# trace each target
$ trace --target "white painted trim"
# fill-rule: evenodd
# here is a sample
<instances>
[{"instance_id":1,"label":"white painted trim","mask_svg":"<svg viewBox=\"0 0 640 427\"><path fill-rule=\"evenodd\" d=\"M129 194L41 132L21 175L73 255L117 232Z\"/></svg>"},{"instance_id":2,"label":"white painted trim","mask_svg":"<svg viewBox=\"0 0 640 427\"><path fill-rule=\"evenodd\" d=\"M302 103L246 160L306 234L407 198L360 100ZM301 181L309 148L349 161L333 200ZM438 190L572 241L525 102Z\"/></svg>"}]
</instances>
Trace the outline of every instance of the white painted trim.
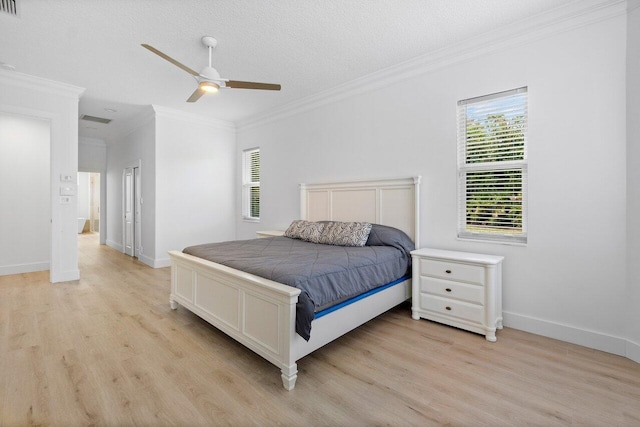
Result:
<instances>
[{"instance_id":1,"label":"white painted trim","mask_svg":"<svg viewBox=\"0 0 640 427\"><path fill-rule=\"evenodd\" d=\"M79 145L93 146L97 147L106 148L106 144L103 140L95 138L81 137L79 137L79 142L78 140Z\"/></svg>"},{"instance_id":2,"label":"white painted trim","mask_svg":"<svg viewBox=\"0 0 640 427\"><path fill-rule=\"evenodd\" d=\"M573 326L550 321L510 312L503 311L503 324L508 327L583 346L627 357L630 341L624 338L610 335ZM640 356L640 351L637 355Z\"/></svg>"},{"instance_id":3,"label":"white painted trim","mask_svg":"<svg viewBox=\"0 0 640 427\"><path fill-rule=\"evenodd\" d=\"M471 60L501 50L533 42L557 34L589 25L627 13L627 2L623 0L581 0L493 30L484 34L445 47L326 90L237 122L238 132L323 106L355 95L391 85L407 79L455 64Z\"/></svg>"},{"instance_id":4,"label":"white painted trim","mask_svg":"<svg viewBox=\"0 0 640 427\"><path fill-rule=\"evenodd\" d=\"M163 258L155 259L153 260L149 258L149 262L147 262L141 259L141 261L148 265L152 266L154 268L161 268L170 267L171 265L171 259L167 257L168 258Z\"/></svg>"},{"instance_id":5,"label":"white painted trim","mask_svg":"<svg viewBox=\"0 0 640 427\"><path fill-rule=\"evenodd\" d=\"M107 144L112 143L118 143L123 141L130 134L154 121L156 116L155 111L151 108L145 108L142 112L136 115L124 123L119 130L116 131L112 136L107 138ZM155 142L155 135L154 140Z\"/></svg>"},{"instance_id":6,"label":"white painted trim","mask_svg":"<svg viewBox=\"0 0 640 427\"><path fill-rule=\"evenodd\" d=\"M121 244L108 239L106 241L106 245L112 248L117 251L122 253L123 251L123 245Z\"/></svg>"},{"instance_id":7,"label":"white painted trim","mask_svg":"<svg viewBox=\"0 0 640 427\"><path fill-rule=\"evenodd\" d=\"M627 339L626 344L626 349L625 353L626 357L635 362L640 363L640 344Z\"/></svg>"},{"instance_id":8,"label":"white painted trim","mask_svg":"<svg viewBox=\"0 0 640 427\"><path fill-rule=\"evenodd\" d=\"M51 274L51 283L65 282L79 280L80 278L80 273L79 269L77 270L72 270L54 273Z\"/></svg>"},{"instance_id":9,"label":"white painted trim","mask_svg":"<svg viewBox=\"0 0 640 427\"><path fill-rule=\"evenodd\" d=\"M11 86L29 89L66 97L76 100L82 95L85 89L80 87L67 84L14 71L9 71L0 69L0 83Z\"/></svg>"},{"instance_id":10,"label":"white painted trim","mask_svg":"<svg viewBox=\"0 0 640 427\"><path fill-rule=\"evenodd\" d=\"M36 262L12 265L0 266L0 276L18 274L49 270L50 268L50 263L46 261Z\"/></svg>"},{"instance_id":11,"label":"white painted trim","mask_svg":"<svg viewBox=\"0 0 640 427\"><path fill-rule=\"evenodd\" d=\"M164 117L188 122L189 123L201 125L229 131L235 132L236 128L233 122L217 119L202 116L170 108L157 105L152 105L152 107L158 117Z\"/></svg>"}]
</instances>

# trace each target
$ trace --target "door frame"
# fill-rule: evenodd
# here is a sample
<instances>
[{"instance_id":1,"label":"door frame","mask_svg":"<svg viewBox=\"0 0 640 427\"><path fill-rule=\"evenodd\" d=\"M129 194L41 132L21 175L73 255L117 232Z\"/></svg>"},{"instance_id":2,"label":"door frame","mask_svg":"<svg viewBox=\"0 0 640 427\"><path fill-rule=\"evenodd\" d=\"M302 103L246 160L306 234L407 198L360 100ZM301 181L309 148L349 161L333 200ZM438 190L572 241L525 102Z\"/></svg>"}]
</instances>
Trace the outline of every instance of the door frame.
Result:
<instances>
[{"instance_id":1,"label":"door frame","mask_svg":"<svg viewBox=\"0 0 640 427\"><path fill-rule=\"evenodd\" d=\"M91 168L82 168L78 167L78 172L93 173L100 173L100 212L99 219L100 223L99 238L99 245L106 245L107 232L107 187L106 170L95 170Z\"/></svg>"}]
</instances>

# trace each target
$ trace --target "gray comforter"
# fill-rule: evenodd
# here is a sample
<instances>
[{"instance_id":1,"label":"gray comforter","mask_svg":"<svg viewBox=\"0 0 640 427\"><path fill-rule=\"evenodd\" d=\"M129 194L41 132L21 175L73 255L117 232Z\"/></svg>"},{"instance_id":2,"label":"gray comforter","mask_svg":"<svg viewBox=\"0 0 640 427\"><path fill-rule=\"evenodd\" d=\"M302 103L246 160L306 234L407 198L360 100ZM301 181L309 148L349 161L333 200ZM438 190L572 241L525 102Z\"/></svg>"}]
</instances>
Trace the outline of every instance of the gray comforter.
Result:
<instances>
[{"instance_id":1,"label":"gray comforter","mask_svg":"<svg viewBox=\"0 0 640 427\"><path fill-rule=\"evenodd\" d=\"M374 224L366 246L362 247L349 247L317 244L284 237L278 237L207 244L185 248L183 252L278 282L301 289L296 312L296 332L305 339L309 339L314 313L402 277L410 271L410 252L414 247L408 236L399 230Z\"/></svg>"}]
</instances>

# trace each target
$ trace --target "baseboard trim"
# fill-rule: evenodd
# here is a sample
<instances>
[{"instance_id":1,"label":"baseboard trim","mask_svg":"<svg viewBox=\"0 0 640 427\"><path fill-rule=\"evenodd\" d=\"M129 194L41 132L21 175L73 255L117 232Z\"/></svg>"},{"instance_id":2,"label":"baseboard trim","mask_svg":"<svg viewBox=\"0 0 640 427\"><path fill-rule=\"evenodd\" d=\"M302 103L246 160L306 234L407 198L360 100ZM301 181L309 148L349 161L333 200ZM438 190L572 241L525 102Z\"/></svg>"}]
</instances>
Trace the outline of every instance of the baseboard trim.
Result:
<instances>
[{"instance_id":1,"label":"baseboard trim","mask_svg":"<svg viewBox=\"0 0 640 427\"><path fill-rule=\"evenodd\" d=\"M50 269L50 264L47 260L47 262L38 262L12 265L0 266L0 276L17 274L34 272L48 270Z\"/></svg>"},{"instance_id":2,"label":"baseboard trim","mask_svg":"<svg viewBox=\"0 0 640 427\"><path fill-rule=\"evenodd\" d=\"M169 267L171 266L171 262L170 258L164 258L160 259L155 259L154 262L153 267L156 268L162 268Z\"/></svg>"},{"instance_id":3,"label":"baseboard trim","mask_svg":"<svg viewBox=\"0 0 640 427\"><path fill-rule=\"evenodd\" d=\"M138 260L143 263L149 266L150 267L155 268L154 264L155 262L155 260L143 254L139 254L141 255L138 255Z\"/></svg>"},{"instance_id":4,"label":"baseboard trim","mask_svg":"<svg viewBox=\"0 0 640 427\"><path fill-rule=\"evenodd\" d=\"M107 239L106 241L106 245L120 252L123 252L123 248L122 245L111 240Z\"/></svg>"},{"instance_id":5,"label":"baseboard trim","mask_svg":"<svg viewBox=\"0 0 640 427\"><path fill-rule=\"evenodd\" d=\"M637 363L640 363L640 344L637 343L630 340L626 340L626 357L633 361Z\"/></svg>"},{"instance_id":6,"label":"baseboard trim","mask_svg":"<svg viewBox=\"0 0 640 427\"><path fill-rule=\"evenodd\" d=\"M572 326L549 321L509 312L503 312L504 325L513 328L559 340L603 351L622 356L629 357L629 342L626 338L617 337L594 331L579 328ZM637 356L640 356L640 346L637 346L638 352Z\"/></svg>"},{"instance_id":7,"label":"baseboard trim","mask_svg":"<svg viewBox=\"0 0 640 427\"><path fill-rule=\"evenodd\" d=\"M73 281L80 279L80 269L75 269L77 270L72 270L54 273L51 274L50 279L51 283L55 283Z\"/></svg>"}]
</instances>

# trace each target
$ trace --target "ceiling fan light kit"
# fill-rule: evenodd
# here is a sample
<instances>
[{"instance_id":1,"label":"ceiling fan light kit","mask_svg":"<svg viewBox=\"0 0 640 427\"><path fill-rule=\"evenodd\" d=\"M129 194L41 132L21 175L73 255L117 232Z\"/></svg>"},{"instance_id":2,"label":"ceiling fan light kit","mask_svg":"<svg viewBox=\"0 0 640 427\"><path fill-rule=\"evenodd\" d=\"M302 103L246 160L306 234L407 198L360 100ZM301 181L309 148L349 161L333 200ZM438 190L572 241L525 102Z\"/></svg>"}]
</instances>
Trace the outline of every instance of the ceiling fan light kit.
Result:
<instances>
[{"instance_id":1,"label":"ceiling fan light kit","mask_svg":"<svg viewBox=\"0 0 640 427\"><path fill-rule=\"evenodd\" d=\"M206 93L215 93L221 88L257 89L258 90L273 90L280 91L281 85L277 84L237 81L222 78L216 69L212 67L212 49L217 46L217 41L214 37L208 36L203 36L201 42L209 49L209 59L208 66L204 67L200 73L197 72L151 46L147 44L142 44L141 46L180 68L193 76L198 83L198 86L191 96L187 99L187 102L195 102Z\"/></svg>"},{"instance_id":2,"label":"ceiling fan light kit","mask_svg":"<svg viewBox=\"0 0 640 427\"><path fill-rule=\"evenodd\" d=\"M207 81L201 81L199 84L199 89L200 89L206 92L213 93L217 92L219 90L220 86L217 84L213 82Z\"/></svg>"}]
</instances>

